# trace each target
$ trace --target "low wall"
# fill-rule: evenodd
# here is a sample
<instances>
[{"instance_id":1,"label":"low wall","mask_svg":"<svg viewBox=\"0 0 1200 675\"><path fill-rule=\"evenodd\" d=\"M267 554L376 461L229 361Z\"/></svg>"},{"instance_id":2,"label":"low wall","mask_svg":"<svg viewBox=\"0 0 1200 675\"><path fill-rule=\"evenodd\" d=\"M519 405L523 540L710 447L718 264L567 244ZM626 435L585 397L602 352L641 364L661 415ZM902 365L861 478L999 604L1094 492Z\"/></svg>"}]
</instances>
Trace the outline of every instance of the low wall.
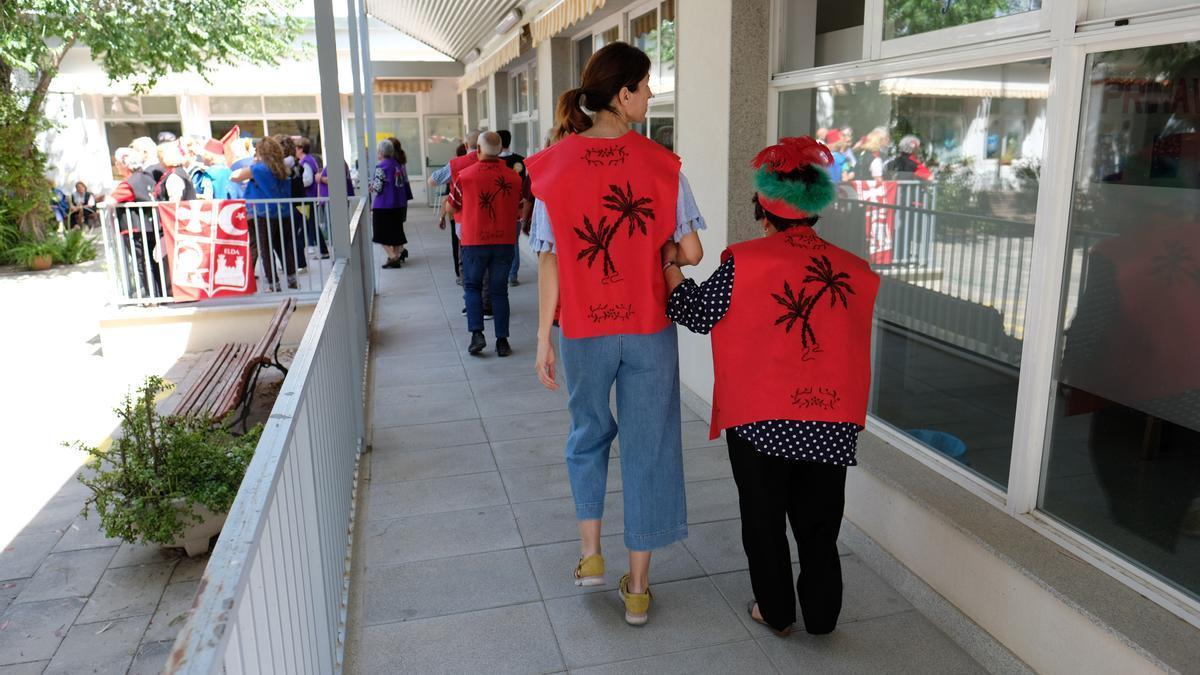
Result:
<instances>
[{"instance_id":1,"label":"low wall","mask_svg":"<svg viewBox=\"0 0 1200 675\"><path fill-rule=\"evenodd\" d=\"M146 307L111 307L101 318L99 327L102 350L106 360L167 369L183 354L215 349L228 342L258 342L280 303L272 301L254 301L234 304ZM315 295L311 298L302 298L296 311L290 319L282 344L298 344L306 329L317 300Z\"/></svg>"}]
</instances>

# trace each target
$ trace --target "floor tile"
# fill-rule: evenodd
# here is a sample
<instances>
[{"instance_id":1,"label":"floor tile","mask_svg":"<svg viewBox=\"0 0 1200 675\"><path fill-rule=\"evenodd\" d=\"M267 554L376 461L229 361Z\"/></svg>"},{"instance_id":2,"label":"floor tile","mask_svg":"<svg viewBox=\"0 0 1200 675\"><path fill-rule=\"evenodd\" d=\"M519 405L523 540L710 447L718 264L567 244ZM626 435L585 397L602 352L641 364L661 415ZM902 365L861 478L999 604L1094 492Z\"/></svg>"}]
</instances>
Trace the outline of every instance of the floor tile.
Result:
<instances>
[{"instance_id":1,"label":"floor tile","mask_svg":"<svg viewBox=\"0 0 1200 675\"><path fill-rule=\"evenodd\" d=\"M523 415L563 410L567 410L567 399L564 391L555 392L544 390L525 392L517 395L509 394L478 395L476 399L480 416L485 418L490 417L512 415Z\"/></svg>"},{"instance_id":2,"label":"floor tile","mask_svg":"<svg viewBox=\"0 0 1200 675\"><path fill-rule=\"evenodd\" d=\"M455 381L465 382L467 378L465 369L460 365L430 368L393 370L381 373L377 370L373 376L377 380L381 377L385 377L390 385L400 386L413 385L436 384Z\"/></svg>"},{"instance_id":3,"label":"floor tile","mask_svg":"<svg viewBox=\"0 0 1200 675\"><path fill-rule=\"evenodd\" d=\"M615 654L632 659L747 639L749 635L710 580L701 578L654 585L649 624L634 630L625 623L623 605L616 591L546 600L546 607L568 668L611 663Z\"/></svg>"},{"instance_id":4,"label":"floor tile","mask_svg":"<svg viewBox=\"0 0 1200 675\"><path fill-rule=\"evenodd\" d=\"M501 551L409 563L401 565L372 567L365 571L365 624L373 624L403 621L531 602L540 600L539 591L524 550L518 548Z\"/></svg>"},{"instance_id":5,"label":"floor tile","mask_svg":"<svg viewBox=\"0 0 1200 675\"><path fill-rule=\"evenodd\" d=\"M0 623L5 625L4 630L0 631L0 664L9 664L51 659L84 605L84 600L77 598L65 598L42 602L11 605L0 617Z\"/></svg>"},{"instance_id":6,"label":"floor tile","mask_svg":"<svg viewBox=\"0 0 1200 675\"><path fill-rule=\"evenodd\" d=\"M536 437L541 436L561 435L569 430L570 421L568 411L563 410L553 412L485 418L483 422L487 432L488 438L492 442Z\"/></svg>"},{"instance_id":7,"label":"floor tile","mask_svg":"<svg viewBox=\"0 0 1200 675\"><path fill-rule=\"evenodd\" d=\"M616 588L620 577L628 571L628 552L621 535L602 536L601 545L606 565L606 582L604 586L576 587L572 573L579 558L579 543L575 541L563 542L530 547L526 550L543 597L550 598L609 591ZM680 541L669 546L653 551L650 577L653 585L673 581L704 576L703 570Z\"/></svg>"},{"instance_id":8,"label":"floor tile","mask_svg":"<svg viewBox=\"0 0 1200 675\"><path fill-rule=\"evenodd\" d=\"M374 486L384 483L480 473L497 470L491 448L487 443L462 446L413 451L400 451L377 449L371 454L371 481Z\"/></svg>"},{"instance_id":9,"label":"floor tile","mask_svg":"<svg viewBox=\"0 0 1200 675\"><path fill-rule=\"evenodd\" d=\"M161 675L169 657L174 641L162 641L160 642L143 642L134 658L127 675Z\"/></svg>"},{"instance_id":10,"label":"floor tile","mask_svg":"<svg viewBox=\"0 0 1200 675\"><path fill-rule=\"evenodd\" d=\"M481 422L477 419L433 424L423 424L404 427L379 428L374 431L372 444L375 449L398 450L418 450L484 443L488 441Z\"/></svg>"},{"instance_id":11,"label":"floor tile","mask_svg":"<svg viewBox=\"0 0 1200 675\"><path fill-rule=\"evenodd\" d=\"M0 665L0 675L41 675L49 663L48 659L44 661L29 662L20 664Z\"/></svg>"},{"instance_id":12,"label":"floor tile","mask_svg":"<svg viewBox=\"0 0 1200 675\"><path fill-rule=\"evenodd\" d=\"M186 557L181 549L164 547L156 544L144 544L128 542L124 542L109 565L113 568L139 565L162 564L173 564Z\"/></svg>"},{"instance_id":13,"label":"floor tile","mask_svg":"<svg viewBox=\"0 0 1200 675\"><path fill-rule=\"evenodd\" d=\"M4 581L0 582L0 613L2 615L5 610L21 593L29 580L27 579Z\"/></svg>"},{"instance_id":14,"label":"floor tile","mask_svg":"<svg viewBox=\"0 0 1200 675\"><path fill-rule=\"evenodd\" d=\"M128 669L138 649L139 641L149 620L149 615L96 623L75 624L70 630L45 671L46 675L65 675L85 672L102 673L122 673Z\"/></svg>"},{"instance_id":15,"label":"floor tile","mask_svg":"<svg viewBox=\"0 0 1200 675\"><path fill-rule=\"evenodd\" d=\"M370 494L369 519L377 520L501 505L509 503L499 472L484 473L390 483L372 483Z\"/></svg>"},{"instance_id":16,"label":"floor tile","mask_svg":"<svg viewBox=\"0 0 1200 675\"><path fill-rule=\"evenodd\" d=\"M367 566L394 564L488 551L521 547L521 538L510 507L501 506L388 520L375 520L366 522L365 543Z\"/></svg>"},{"instance_id":17,"label":"floor tile","mask_svg":"<svg viewBox=\"0 0 1200 675\"><path fill-rule=\"evenodd\" d=\"M30 579L16 602L23 603L70 597L83 597L92 593L116 551L115 547L97 549L86 549L52 554L46 558L36 574Z\"/></svg>"},{"instance_id":18,"label":"floor tile","mask_svg":"<svg viewBox=\"0 0 1200 675\"><path fill-rule=\"evenodd\" d=\"M428 401L457 402L472 400L473 395L467 381L456 381L419 385L393 386L377 386L372 395L371 402L376 417L390 413L395 410L402 409L409 403L419 403ZM387 378L389 373L379 372L376 377Z\"/></svg>"},{"instance_id":19,"label":"floor tile","mask_svg":"<svg viewBox=\"0 0 1200 675\"><path fill-rule=\"evenodd\" d=\"M741 529L739 520L728 520L689 525L689 537L683 542L708 574L712 575L733 571L746 569L747 565L741 541Z\"/></svg>"},{"instance_id":20,"label":"floor tile","mask_svg":"<svg viewBox=\"0 0 1200 675\"><path fill-rule=\"evenodd\" d=\"M174 563L159 563L110 569L103 575L79 617L80 624L139 616L149 617L158 605L164 589L174 567Z\"/></svg>"},{"instance_id":21,"label":"floor tile","mask_svg":"<svg viewBox=\"0 0 1200 675\"><path fill-rule=\"evenodd\" d=\"M686 483L686 491L688 518L689 524L719 521L740 518L737 485L731 477L722 479L691 482Z\"/></svg>"},{"instance_id":22,"label":"floor tile","mask_svg":"<svg viewBox=\"0 0 1200 675\"><path fill-rule=\"evenodd\" d=\"M398 427L472 419L480 416L473 398L464 400L448 401L429 400L423 401L410 401L377 411L372 420L372 424L376 430L389 427Z\"/></svg>"},{"instance_id":23,"label":"floor tile","mask_svg":"<svg viewBox=\"0 0 1200 675\"><path fill-rule=\"evenodd\" d=\"M426 674L431 673L546 673L561 670L564 664L556 646L554 635L541 602L513 606L413 621L363 627L361 640L362 652L358 664L360 673Z\"/></svg>"},{"instance_id":24,"label":"floor tile","mask_svg":"<svg viewBox=\"0 0 1200 675\"><path fill-rule=\"evenodd\" d=\"M683 457L685 481L699 481L723 478L732 478L732 472L728 456L728 451L725 445L697 448L686 452Z\"/></svg>"},{"instance_id":25,"label":"floor tile","mask_svg":"<svg viewBox=\"0 0 1200 675\"><path fill-rule=\"evenodd\" d=\"M709 440L709 424L702 421L682 422L682 441L684 450L689 449L717 445L727 447L723 435L717 439L713 440Z\"/></svg>"},{"instance_id":26,"label":"floor tile","mask_svg":"<svg viewBox=\"0 0 1200 675\"><path fill-rule=\"evenodd\" d=\"M524 545L528 546L565 541L577 541L579 535L573 499L568 498L513 504L512 509L516 517ZM605 499L605 509L602 522L603 533L617 534L624 532L622 493L609 493Z\"/></svg>"},{"instance_id":27,"label":"floor tile","mask_svg":"<svg viewBox=\"0 0 1200 675\"><path fill-rule=\"evenodd\" d=\"M776 671L770 660L754 640L746 640L703 648L572 670L572 674L585 675L699 675L704 674L719 675L772 673Z\"/></svg>"},{"instance_id":28,"label":"floor tile","mask_svg":"<svg viewBox=\"0 0 1200 675\"><path fill-rule=\"evenodd\" d=\"M801 632L784 639L769 636L758 641L763 649L782 672L806 672L852 675L881 672L961 675L987 672L924 617L913 611L869 620L840 625L832 634L821 636L811 636Z\"/></svg>"},{"instance_id":29,"label":"floor tile","mask_svg":"<svg viewBox=\"0 0 1200 675\"><path fill-rule=\"evenodd\" d=\"M559 464L502 470L501 475L511 503L570 497L571 491L566 464ZM619 461L614 456L609 463L606 485L606 492L617 492L621 490L621 482Z\"/></svg>"},{"instance_id":30,"label":"floor tile","mask_svg":"<svg viewBox=\"0 0 1200 675\"><path fill-rule=\"evenodd\" d=\"M53 549L54 553L92 548L113 547L121 546L121 540L108 538L101 527L98 517L93 513L87 519L80 515L67 527L59 541Z\"/></svg>"},{"instance_id":31,"label":"floor tile","mask_svg":"<svg viewBox=\"0 0 1200 675\"><path fill-rule=\"evenodd\" d=\"M0 552L0 580L10 580L31 577L62 536L62 533L36 533L18 535L4 548Z\"/></svg>"},{"instance_id":32,"label":"floor tile","mask_svg":"<svg viewBox=\"0 0 1200 675\"><path fill-rule=\"evenodd\" d=\"M505 441L497 441L490 443L499 469L506 469L553 464L561 464L565 462L566 434Z\"/></svg>"},{"instance_id":33,"label":"floor tile","mask_svg":"<svg viewBox=\"0 0 1200 675\"><path fill-rule=\"evenodd\" d=\"M209 559L208 555L193 557L183 557L177 564L173 572L169 583L177 583L185 581L192 581L199 580L203 575Z\"/></svg>"},{"instance_id":34,"label":"floor tile","mask_svg":"<svg viewBox=\"0 0 1200 675\"><path fill-rule=\"evenodd\" d=\"M193 602L199 585L199 581L187 581L179 583L171 584L166 586L159 603L151 619L142 642L169 641L174 639L190 615Z\"/></svg>"}]
</instances>

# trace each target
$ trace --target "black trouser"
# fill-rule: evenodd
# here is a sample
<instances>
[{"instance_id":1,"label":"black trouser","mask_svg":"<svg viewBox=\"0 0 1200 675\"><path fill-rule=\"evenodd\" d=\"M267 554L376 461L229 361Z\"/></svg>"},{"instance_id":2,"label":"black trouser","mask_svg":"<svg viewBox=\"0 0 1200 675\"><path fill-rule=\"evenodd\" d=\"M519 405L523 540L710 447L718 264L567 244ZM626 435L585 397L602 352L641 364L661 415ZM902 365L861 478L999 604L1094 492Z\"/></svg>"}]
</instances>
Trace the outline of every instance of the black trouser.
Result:
<instances>
[{"instance_id":1,"label":"black trouser","mask_svg":"<svg viewBox=\"0 0 1200 675\"><path fill-rule=\"evenodd\" d=\"M282 215L272 214L255 215L253 219L255 236L251 240L251 261L256 257L260 260L267 283L273 286L277 280L277 270L272 254L280 259L289 285L294 281L297 263L293 226L286 212Z\"/></svg>"},{"instance_id":2,"label":"black trouser","mask_svg":"<svg viewBox=\"0 0 1200 675\"><path fill-rule=\"evenodd\" d=\"M793 624L796 618L789 544L785 531L789 520L798 546L800 573L795 582L806 632L817 634L830 633L836 626L842 603L842 579L837 543L844 506L846 467L772 456L756 451L750 443L731 430L726 430L729 455L739 494L743 545L748 560L753 592L763 618L774 628L781 630Z\"/></svg>"},{"instance_id":3,"label":"black trouser","mask_svg":"<svg viewBox=\"0 0 1200 675\"><path fill-rule=\"evenodd\" d=\"M157 240L153 232L126 231L122 233L124 238L127 262L134 274L128 281L127 292L131 298L142 298L157 297L170 294L163 291L170 289L170 283L165 272L165 265L160 268L159 262L154 259Z\"/></svg>"},{"instance_id":4,"label":"black trouser","mask_svg":"<svg viewBox=\"0 0 1200 675\"><path fill-rule=\"evenodd\" d=\"M449 227L451 235L452 250L452 254L455 270L456 277L461 277L460 242L455 223L452 217L448 216L444 216L449 222Z\"/></svg>"}]
</instances>

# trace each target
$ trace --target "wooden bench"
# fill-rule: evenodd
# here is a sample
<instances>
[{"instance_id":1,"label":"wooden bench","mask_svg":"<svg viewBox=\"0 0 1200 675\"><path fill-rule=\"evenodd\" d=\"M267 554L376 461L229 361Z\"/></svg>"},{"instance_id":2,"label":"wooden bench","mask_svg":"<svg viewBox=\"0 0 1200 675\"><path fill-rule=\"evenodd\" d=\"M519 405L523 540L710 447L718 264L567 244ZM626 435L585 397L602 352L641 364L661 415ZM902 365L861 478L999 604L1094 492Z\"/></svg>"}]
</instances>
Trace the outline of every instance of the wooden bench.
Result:
<instances>
[{"instance_id":1,"label":"wooden bench","mask_svg":"<svg viewBox=\"0 0 1200 675\"><path fill-rule=\"evenodd\" d=\"M189 416L207 416L216 421L222 421L240 407L240 416L230 424L245 423L259 372L265 367L275 367L286 375L287 369L279 362L278 353L283 334L297 305L295 298L289 298L281 304L268 325L263 337L256 344L238 343L227 343L215 352L205 365L199 376L182 395L174 410L174 415Z\"/></svg>"}]
</instances>

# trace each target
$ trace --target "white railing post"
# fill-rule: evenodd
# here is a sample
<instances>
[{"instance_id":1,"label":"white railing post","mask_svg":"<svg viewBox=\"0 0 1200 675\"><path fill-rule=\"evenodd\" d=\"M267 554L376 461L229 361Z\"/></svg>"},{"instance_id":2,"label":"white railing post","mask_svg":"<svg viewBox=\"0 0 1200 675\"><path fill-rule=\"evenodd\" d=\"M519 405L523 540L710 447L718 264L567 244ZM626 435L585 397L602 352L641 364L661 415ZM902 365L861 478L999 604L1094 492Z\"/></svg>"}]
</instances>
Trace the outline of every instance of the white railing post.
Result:
<instances>
[{"instance_id":1,"label":"white railing post","mask_svg":"<svg viewBox=\"0 0 1200 675\"><path fill-rule=\"evenodd\" d=\"M348 196L346 191L345 156L341 133L333 133L342 126L338 84L338 61L334 18L331 0L314 0L314 20L320 81L322 121L327 132L324 139L328 183L332 249L337 258L350 258Z\"/></svg>"}]
</instances>

